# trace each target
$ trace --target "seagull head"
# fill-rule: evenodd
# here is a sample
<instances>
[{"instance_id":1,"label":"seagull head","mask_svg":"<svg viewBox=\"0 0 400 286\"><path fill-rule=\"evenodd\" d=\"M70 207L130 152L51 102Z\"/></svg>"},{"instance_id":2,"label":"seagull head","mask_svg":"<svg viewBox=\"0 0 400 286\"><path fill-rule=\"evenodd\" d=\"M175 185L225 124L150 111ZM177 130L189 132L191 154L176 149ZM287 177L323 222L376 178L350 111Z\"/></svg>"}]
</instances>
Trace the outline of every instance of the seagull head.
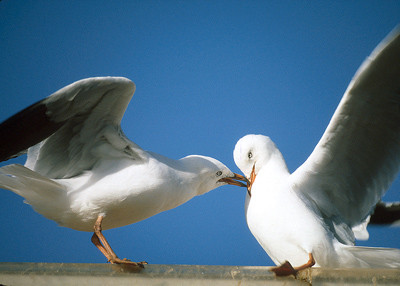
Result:
<instances>
[{"instance_id":1,"label":"seagull head","mask_svg":"<svg viewBox=\"0 0 400 286\"><path fill-rule=\"evenodd\" d=\"M198 196L226 184L234 185L242 187L247 187L248 181L244 176L234 173L227 167L219 161L213 158L205 156L195 155L191 155L183 158L185 165L194 172L196 173L199 179Z\"/></svg>"},{"instance_id":2,"label":"seagull head","mask_svg":"<svg viewBox=\"0 0 400 286\"><path fill-rule=\"evenodd\" d=\"M235 147L233 155L234 155L234 160L237 166L243 173L249 181L249 183L247 187L249 195L251 195L251 187L259 171L263 166L267 164L273 154L277 152L280 153L276 146L268 136L260 135L255 135L251 134L243 137L238 141Z\"/></svg>"}]
</instances>

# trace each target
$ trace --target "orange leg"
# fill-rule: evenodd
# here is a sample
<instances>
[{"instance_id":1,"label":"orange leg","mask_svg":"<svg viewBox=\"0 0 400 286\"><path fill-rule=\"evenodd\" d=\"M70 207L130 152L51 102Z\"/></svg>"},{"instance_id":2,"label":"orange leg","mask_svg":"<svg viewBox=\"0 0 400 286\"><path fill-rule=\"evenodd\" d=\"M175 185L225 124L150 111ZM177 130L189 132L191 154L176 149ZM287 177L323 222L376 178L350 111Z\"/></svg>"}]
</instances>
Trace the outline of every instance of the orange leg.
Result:
<instances>
[{"instance_id":1,"label":"orange leg","mask_svg":"<svg viewBox=\"0 0 400 286\"><path fill-rule=\"evenodd\" d=\"M94 233L91 239L92 243L99 249L111 264L127 264L140 267L143 268L143 264L148 264L145 262L141 262L139 263L133 262L127 259L122 259L124 260L119 259L111 247L102 233L101 225L103 218L103 216L99 216L96 221L94 225Z\"/></svg>"},{"instance_id":2,"label":"orange leg","mask_svg":"<svg viewBox=\"0 0 400 286\"><path fill-rule=\"evenodd\" d=\"M298 272L307 268L311 268L315 263L314 257L313 257L312 253L309 253L309 259L307 263L298 267L293 268L291 264L287 261L281 265L277 267L272 268L271 271L275 273L277 277L278 276L285 276L294 275L296 278L296 276Z\"/></svg>"}]
</instances>

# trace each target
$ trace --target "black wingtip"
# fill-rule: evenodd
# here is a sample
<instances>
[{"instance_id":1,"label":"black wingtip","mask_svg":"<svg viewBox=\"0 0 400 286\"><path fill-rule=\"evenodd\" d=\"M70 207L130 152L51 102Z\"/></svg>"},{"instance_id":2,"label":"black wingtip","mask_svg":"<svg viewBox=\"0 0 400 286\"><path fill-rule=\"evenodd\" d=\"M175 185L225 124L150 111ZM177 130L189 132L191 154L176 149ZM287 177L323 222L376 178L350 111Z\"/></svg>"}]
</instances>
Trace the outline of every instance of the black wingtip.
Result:
<instances>
[{"instance_id":1,"label":"black wingtip","mask_svg":"<svg viewBox=\"0 0 400 286\"><path fill-rule=\"evenodd\" d=\"M42 100L28 107L9 118L0 124L0 161L5 161L17 156L23 151L47 138L62 126L62 122L58 123L52 122L47 115L47 109L43 99Z\"/></svg>"},{"instance_id":2,"label":"black wingtip","mask_svg":"<svg viewBox=\"0 0 400 286\"><path fill-rule=\"evenodd\" d=\"M400 222L400 202L396 202L390 203L379 202L376 206L374 212L371 216L370 219L369 224L376 225L388 225Z\"/></svg>"}]
</instances>

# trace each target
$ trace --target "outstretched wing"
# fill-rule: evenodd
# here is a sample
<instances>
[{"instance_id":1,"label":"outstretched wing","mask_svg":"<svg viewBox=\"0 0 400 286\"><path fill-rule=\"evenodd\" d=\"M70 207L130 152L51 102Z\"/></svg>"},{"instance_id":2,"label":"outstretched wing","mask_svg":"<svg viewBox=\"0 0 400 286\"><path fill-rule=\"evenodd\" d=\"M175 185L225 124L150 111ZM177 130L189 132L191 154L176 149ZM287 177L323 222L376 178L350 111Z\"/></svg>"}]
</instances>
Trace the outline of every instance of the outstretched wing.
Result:
<instances>
[{"instance_id":1,"label":"outstretched wing","mask_svg":"<svg viewBox=\"0 0 400 286\"><path fill-rule=\"evenodd\" d=\"M51 178L67 178L79 174L93 166L99 158L110 157L127 157L135 159L141 158L143 150L125 137L120 128L120 123L124 113L135 90L135 86L133 82L125 78L117 77L99 77L80 80L59 90L50 96L32 105L0 124L0 160L6 160L19 154L28 148L28 158L25 165L33 170Z\"/></svg>"},{"instance_id":2,"label":"outstretched wing","mask_svg":"<svg viewBox=\"0 0 400 286\"><path fill-rule=\"evenodd\" d=\"M358 225L369 214L398 174L400 165L400 27L398 27L384 39L364 62L356 73L322 137L312 153L305 163L292 174L292 180L293 187L310 200L327 217L336 218L350 226Z\"/></svg>"}]
</instances>

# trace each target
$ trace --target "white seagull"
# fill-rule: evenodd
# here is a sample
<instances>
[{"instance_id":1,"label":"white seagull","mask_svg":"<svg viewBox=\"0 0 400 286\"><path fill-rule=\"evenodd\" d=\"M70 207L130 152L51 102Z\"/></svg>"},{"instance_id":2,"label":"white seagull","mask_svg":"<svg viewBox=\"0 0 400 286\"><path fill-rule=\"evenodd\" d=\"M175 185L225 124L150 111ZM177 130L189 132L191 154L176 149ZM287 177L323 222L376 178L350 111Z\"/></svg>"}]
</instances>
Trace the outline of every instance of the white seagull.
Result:
<instances>
[{"instance_id":1,"label":"white seagull","mask_svg":"<svg viewBox=\"0 0 400 286\"><path fill-rule=\"evenodd\" d=\"M400 268L400 249L361 247L354 246L355 238L368 238L366 227L371 212L396 177L400 169L400 27L397 27L383 40L361 66L351 82L321 139L310 156L294 173L290 174L281 153L269 137L261 135L246 135L238 141L234 150L235 163L250 181L245 204L245 214L250 231L278 267L272 270L278 275L296 274L300 270L314 265L322 267L369 268Z\"/></svg>"},{"instance_id":2,"label":"white seagull","mask_svg":"<svg viewBox=\"0 0 400 286\"><path fill-rule=\"evenodd\" d=\"M235 174L219 161L209 157L193 155L177 160L170 159L149 151L145 151L126 137L121 130L120 123L123 115L135 91L135 84L126 78L118 77L101 77L80 80L59 90L50 96L27 108L0 124L0 162L23 153L28 148L25 166L14 164L0 167L0 188L8 189L21 196L33 207L35 211L65 227L81 231L94 231L92 241L111 263L122 263L142 267L142 263L137 263L118 258L103 235L102 230L124 226L140 221L164 211L177 207L196 196L204 194L220 186L227 184L247 186L237 180L247 180L242 176Z\"/></svg>"}]
</instances>

